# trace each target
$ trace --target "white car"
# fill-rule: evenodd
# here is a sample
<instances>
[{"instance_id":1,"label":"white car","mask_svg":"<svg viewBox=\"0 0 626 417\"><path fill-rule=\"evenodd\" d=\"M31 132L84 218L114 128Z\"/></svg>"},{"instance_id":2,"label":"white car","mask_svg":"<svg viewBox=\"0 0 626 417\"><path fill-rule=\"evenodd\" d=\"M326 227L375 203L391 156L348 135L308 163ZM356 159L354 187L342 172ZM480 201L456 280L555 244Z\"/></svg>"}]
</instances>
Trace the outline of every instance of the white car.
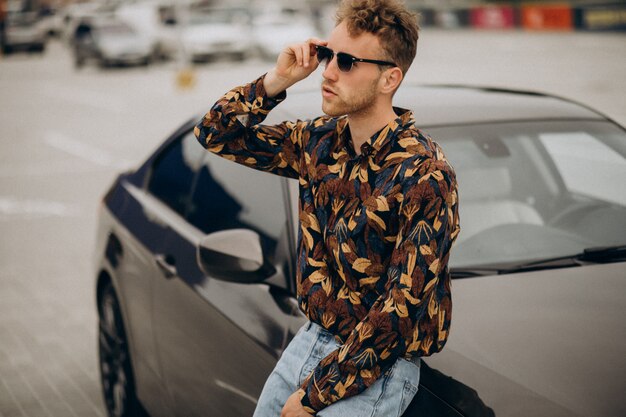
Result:
<instances>
[{"instance_id":1,"label":"white car","mask_svg":"<svg viewBox=\"0 0 626 417\"><path fill-rule=\"evenodd\" d=\"M279 12L268 12L262 13L256 17L253 23L253 38L256 44L256 48L263 57L269 60L274 60L288 43L313 37L319 37L318 31L310 18L303 14Z\"/></svg>"},{"instance_id":2,"label":"white car","mask_svg":"<svg viewBox=\"0 0 626 417\"><path fill-rule=\"evenodd\" d=\"M36 12L18 12L10 11L7 15L4 40L0 39L3 54L8 54L16 50L24 50L42 52L45 50L47 35L45 29L40 25Z\"/></svg>"},{"instance_id":3,"label":"white car","mask_svg":"<svg viewBox=\"0 0 626 417\"><path fill-rule=\"evenodd\" d=\"M85 2L87 3L73 3L61 9L58 14L62 22L62 25L60 34L61 38L70 44L74 41L74 35L77 28L80 23L86 20L90 20L106 18L113 18L116 5L109 3Z\"/></svg>"},{"instance_id":4,"label":"white car","mask_svg":"<svg viewBox=\"0 0 626 417\"><path fill-rule=\"evenodd\" d=\"M80 68L89 59L96 59L102 67L118 64L126 65L135 64L148 65L154 56L155 45L152 40L144 37L123 21L107 19L100 19L89 22L87 29L82 35L78 36L74 44L75 60L76 67Z\"/></svg>"},{"instance_id":5,"label":"white car","mask_svg":"<svg viewBox=\"0 0 626 417\"><path fill-rule=\"evenodd\" d=\"M147 1L120 5L115 12L116 17L126 22L144 37L149 39L155 44L155 57L163 59L168 59L175 58L180 46L179 35L177 25L177 21L174 14L175 8L169 1Z\"/></svg>"},{"instance_id":6,"label":"white car","mask_svg":"<svg viewBox=\"0 0 626 417\"><path fill-rule=\"evenodd\" d=\"M182 42L185 53L192 62L205 61L224 56L232 57L238 60L244 60L252 50L253 45L251 39L248 10L243 9L229 8L221 9L206 9L199 11L190 11L186 27L182 30Z\"/></svg>"}]
</instances>

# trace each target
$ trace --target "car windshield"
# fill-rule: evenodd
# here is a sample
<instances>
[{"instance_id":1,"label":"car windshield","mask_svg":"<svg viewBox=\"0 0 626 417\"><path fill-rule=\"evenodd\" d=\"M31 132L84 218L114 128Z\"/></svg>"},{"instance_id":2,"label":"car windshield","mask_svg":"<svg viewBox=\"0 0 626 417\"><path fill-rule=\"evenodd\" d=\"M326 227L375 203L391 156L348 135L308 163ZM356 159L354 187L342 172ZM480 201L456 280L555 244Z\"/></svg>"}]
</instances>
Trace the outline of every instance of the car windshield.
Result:
<instances>
[{"instance_id":1,"label":"car windshield","mask_svg":"<svg viewBox=\"0 0 626 417\"><path fill-rule=\"evenodd\" d=\"M459 210L461 231L451 252L449 267L459 269L475 267L505 268L534 261L578 254L588 248L626 244L626 133L614 124L602 121L548 121L540 122L506 123L423 129L440 143L448 159L455 169L459 185Z\"/></svg>"}]
</instances>

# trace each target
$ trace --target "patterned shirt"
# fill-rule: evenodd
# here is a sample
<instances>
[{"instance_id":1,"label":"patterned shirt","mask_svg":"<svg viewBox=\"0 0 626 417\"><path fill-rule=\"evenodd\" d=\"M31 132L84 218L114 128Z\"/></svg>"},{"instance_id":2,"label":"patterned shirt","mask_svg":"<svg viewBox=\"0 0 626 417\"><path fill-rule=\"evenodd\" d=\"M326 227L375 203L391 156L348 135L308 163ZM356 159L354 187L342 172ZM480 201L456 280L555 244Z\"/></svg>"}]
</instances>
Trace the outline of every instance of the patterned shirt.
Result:
<instances>
[{"instance_id":1,"label":"patterned shirt","mask_svg":"<svg viewBox=\"0 0 626 417\"><path fill-rule=\"evenodd\" d=\"M301 402L307 411L314 413L337 401L360 393L387 371L399 357L409 358L430 355L441 350L447 340L451 318L451 297L448 261L451 246L459 232L456 174L438 144L418 129L411 111L394 108L398 117L374 135L355 152L346 116L335 118L324 116L305 121L285 122L272 126L260 124L271 109L286 98L286 91L270 99L265 93L262 76L254 82L234 89L220 98L193 131L199 142L210 151L249 167L299 180L299 228L297 248L297 295L300 308L308 318L334 334L341 347L322 360L301 385L306 393Z\"/></svg>"}]
</instances>

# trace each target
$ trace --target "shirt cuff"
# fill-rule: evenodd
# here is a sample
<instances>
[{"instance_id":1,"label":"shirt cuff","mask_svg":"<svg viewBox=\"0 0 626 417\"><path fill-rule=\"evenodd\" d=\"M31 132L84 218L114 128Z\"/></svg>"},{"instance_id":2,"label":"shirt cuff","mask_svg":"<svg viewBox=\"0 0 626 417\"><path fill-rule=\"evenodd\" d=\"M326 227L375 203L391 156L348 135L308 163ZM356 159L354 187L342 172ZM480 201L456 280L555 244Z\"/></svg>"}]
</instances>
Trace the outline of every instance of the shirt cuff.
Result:
<instances>
[{"instance_id":1,"label":"shirt cuff","mask_svg":"<svg viewBox=\"0 0 626 417\"><path fill-rule=\"evenodd\" d=\"M327 406L314 393L312 388L313 374L308 376L300 387L305 393L303 397L300 400L303 407L306 411L314 415L321 410Z\"/></svg>"},{"instance_id":2,"label":"shirt cuff","mask_svg":"<svg viewBox=\"0 0 626 417\"><path fill-rule=\"evenodd\" d=\"M287 94L286 90L279 93L273 97L268 97L264 86L264 80L267 74L267 72L253 82L256 86L256 97L262 97L264 105L263 106L264 109L270 110L281 102L286 98Z\"/></svg>"}]
</instances>

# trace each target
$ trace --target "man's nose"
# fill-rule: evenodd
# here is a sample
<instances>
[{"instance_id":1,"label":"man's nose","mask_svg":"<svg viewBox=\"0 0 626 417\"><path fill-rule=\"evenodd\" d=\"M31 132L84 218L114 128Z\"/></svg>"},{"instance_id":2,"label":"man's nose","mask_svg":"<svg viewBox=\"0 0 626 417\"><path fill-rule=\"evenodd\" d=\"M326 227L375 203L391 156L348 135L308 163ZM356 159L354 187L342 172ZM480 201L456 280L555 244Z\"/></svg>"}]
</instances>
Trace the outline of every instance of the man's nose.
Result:
<instances>
[{"instance_id":1,"label":"man's nose","mask_svg":"<svg viewBox=\"0 0 626 417\"><path fill-rule=\"evenodd\" d=\"M335 57L333 57L333 59L329 61L326 65L322 75L324 79L330 80L332 81L336 81L338 77L338 73L339 69L338 69Z\"/></svg>"}]
</instances>

